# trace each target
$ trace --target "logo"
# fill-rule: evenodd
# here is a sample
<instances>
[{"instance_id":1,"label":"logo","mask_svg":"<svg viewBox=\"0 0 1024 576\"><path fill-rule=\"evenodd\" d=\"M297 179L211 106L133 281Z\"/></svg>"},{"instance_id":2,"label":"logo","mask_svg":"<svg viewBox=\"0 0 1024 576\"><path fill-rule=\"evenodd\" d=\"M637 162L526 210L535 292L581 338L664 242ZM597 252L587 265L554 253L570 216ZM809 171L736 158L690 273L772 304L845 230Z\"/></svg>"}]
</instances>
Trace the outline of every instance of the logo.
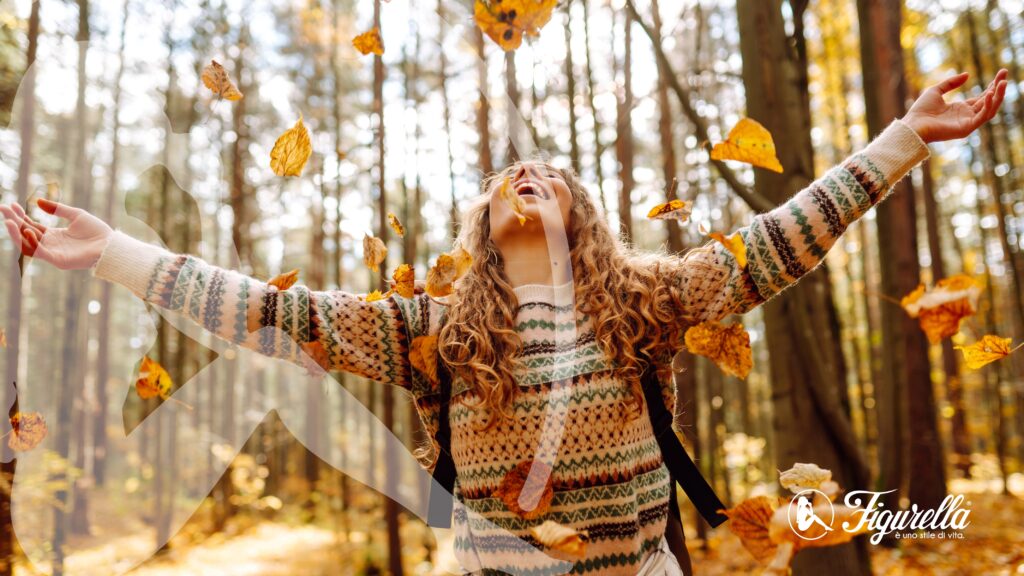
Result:
<instances>
[{"instance_id":1,"label":"logo","mask_svg":"<svg viewBox=\"0 0 1024 576\"><path fill-rule=\"evenodd\" d=\"M797 494L791 501L788 517L791 528L798 537L807 540L818 540L835 529L831 526L835 519L835 512L831 500L821 491L813 489L806 489ZM814 525L823 529L819 534L818 531L809 532ZM814 504L815 500L825 504L819 504L816 510ZM818 513L822 513L826 518L819 517ZM820 495L821 499L816 499L815 495ZM792 525L795 519L796 526Z\"/></svg>"},{"instance_id":2,"label":"logo","mask_svg":"<svg viewBox=\"0 0 1024 576\"><path fill-rule=\"evenodd\" d=\"M790 527L797 536L805 540L816 540L837 529L854 534L871 532L870 542L877 545L889 534L901 539L963 539L962 531L970 524L970 501L965 504L963 495L947 495L937 509L921 509L915 504L904 510L887 510L881 497L897 490L881 492L867 491L852 491L847 494L842 505L834 505L826 493L813 489L806 489L798 493L790 502L788 516ZM837 527L837 507L840 511L838 520L842 523Z\"/></svg>"}]
</instances>

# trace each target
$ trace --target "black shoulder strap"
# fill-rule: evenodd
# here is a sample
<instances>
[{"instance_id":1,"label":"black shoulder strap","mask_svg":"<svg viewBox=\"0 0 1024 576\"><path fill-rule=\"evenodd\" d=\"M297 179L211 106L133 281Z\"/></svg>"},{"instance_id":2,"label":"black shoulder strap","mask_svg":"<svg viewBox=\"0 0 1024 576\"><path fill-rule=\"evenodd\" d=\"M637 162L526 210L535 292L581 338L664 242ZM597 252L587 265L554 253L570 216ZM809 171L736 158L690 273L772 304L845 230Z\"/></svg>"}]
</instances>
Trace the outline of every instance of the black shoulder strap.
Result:
<instances>
[{"instance_id":1,"label":"black shoulder strap","mask_svg":"<svg viewBox=\"0 0 1024 576\"><path fill-rule=\"evenodd\" d=\"M433 527L446 529L451 527L453 504L453 495L456 473L454 462L450 453L451 441L449 410L451 391L451 376L439 355L437 371L440 383L439 414L439 421L436 439L439 446L439 451L432 475L433 481L429 492L428 513L427 524Z\"/></svg>"},{"instance_id":2,"label":"black shoulder strap","mask_svg":"<svg viewBox=\"0 0 1024 576\"><path fill-rule=\"evenodd\" d=\"M640 378L652 427L673 482L671 504L676 504L674 513L678 514L678 506L675 502L675 483L678 482L703 518L714 528L729 519L718 511L726 508L687 453L673 429L673 419L666 406L660 391L660 383L654 368L649 365Z\"/></svg>"},{"instance_id":3,"label":"black shoulder strap","mask_svg":"<svg viewBox=\"0 0 1024 576\"><path fill-rule=\"evenodd\" d=\"M714 528L729 519L718 511L725 507L687 453L672 428L673 419L666 407L660 392L660 385L654 368L650 367L644 371L641 381L650 420L655 435L672 480L672 489L670 499L670 513L678 515L679 511L676 497L675 482L680 484L704 519ZM456 472L450 449L451 438L449 416L449 408L451 392L451 376L439 358L438 371L441 391L438 428L436 439L440 448L432 476L434 481L431 486L429 499L427 525L439 528L450 528L453 505L453 494Z\"/></svg>"}]
</instances>

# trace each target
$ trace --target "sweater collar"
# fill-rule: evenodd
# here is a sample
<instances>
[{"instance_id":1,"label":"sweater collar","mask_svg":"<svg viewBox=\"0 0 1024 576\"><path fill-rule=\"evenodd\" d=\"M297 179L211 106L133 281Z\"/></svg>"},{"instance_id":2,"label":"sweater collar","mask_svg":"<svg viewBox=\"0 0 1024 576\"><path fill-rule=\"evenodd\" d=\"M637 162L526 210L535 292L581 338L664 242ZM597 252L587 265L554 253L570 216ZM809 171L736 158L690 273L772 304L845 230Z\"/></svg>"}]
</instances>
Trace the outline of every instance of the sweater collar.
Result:
<instances>
[{"instance_id":1,"label":"sweater collar","mask_svg":"<svg viewBox=\"0 0 1024 576\"><path fill-rule=\"evenodd\" d=\"M560 285L531 284L523 285L513 288L513 290L518 300L519 305L536 302L554 305L564 305L572 302L574 292L573 287L573 282L570 281Z\"/></svg>"}]
</instances>

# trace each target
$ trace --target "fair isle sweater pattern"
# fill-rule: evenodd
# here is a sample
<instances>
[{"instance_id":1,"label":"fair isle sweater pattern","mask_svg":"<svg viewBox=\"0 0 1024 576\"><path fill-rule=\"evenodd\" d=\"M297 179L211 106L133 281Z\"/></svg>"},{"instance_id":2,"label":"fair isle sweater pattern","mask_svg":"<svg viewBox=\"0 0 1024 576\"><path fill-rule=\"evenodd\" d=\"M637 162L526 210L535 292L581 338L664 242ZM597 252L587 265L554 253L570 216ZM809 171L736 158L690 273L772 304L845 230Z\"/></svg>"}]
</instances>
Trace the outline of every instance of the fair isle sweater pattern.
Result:
<instances>
[{"instance_id":1,"label":"fair isle sweater pattern","mask_svg":"<svg viewBox=\"0 0 1024 576\"><path fill-rule=\"evenodd\" d=\"M457 471L455 523L457 556L467 571L539 575L560 573L633 575L663 535L668 511L669 477L646 415L630 418L624 406L630 390L613 376L614 358L606 358L595 339L590 317L560 309L572 285L558 286L524 286L514 289L519 303L515 328L522 341L522 367L516 374L520 390L513 403L513 417L482 433L478 429L484 415L466 405L474 393L461 380L454 381L450 415L453 457ZM395 295L375 303L342 291L313 291L299 284L283 292L266 283L186 255L178 255L115 230L92 275L124 285L144 301L185 315L222 339L273 357L301 364L304 350L328 370L341 370L411 391L428 433L436 433L440 398L436 387L410 365L407 351L416 336L438 334L446 306L422 295L407 299ZM884 198L894 185L929 154L926 144L905 124L896 120L861 152L849 158L776 209L754 217L750 225L740 230L747 248L748 266L740 269L734 257L716 242L688 252L678 274L668 279L691 320L713 320L747 312L787 288L816 267L846 228ZM492 495L510 470L544 450L556 454L552 466L553 499L547 514L526 520ZM554 566L546 554L529 554L537 545L528 530L547 519L588 532L590 539L584 559ZM561 433L554 439L543 433L545 414L558 414ZM662 383L667 400L675 394L670 382Z\"/></svg>"}]
</instances>

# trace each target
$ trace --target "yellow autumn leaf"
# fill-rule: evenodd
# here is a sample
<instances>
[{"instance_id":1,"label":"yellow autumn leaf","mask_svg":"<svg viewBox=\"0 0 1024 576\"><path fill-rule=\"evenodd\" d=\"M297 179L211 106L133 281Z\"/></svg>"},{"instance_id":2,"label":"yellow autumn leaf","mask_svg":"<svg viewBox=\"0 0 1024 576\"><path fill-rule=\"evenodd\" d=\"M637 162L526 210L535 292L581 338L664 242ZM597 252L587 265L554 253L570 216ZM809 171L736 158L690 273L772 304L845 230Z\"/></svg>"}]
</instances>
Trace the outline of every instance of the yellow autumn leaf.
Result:
<instances>
[{"instance_id":1,"label":"yellow autumn leaf","mask_svg":"<svg viewBox=\"0 0 1024 576\"><path fill-rule=\"evenodd\" d=\"M393 212L387 212L387 218L390 226L399 238L404 238L406 231L404 226Z\"/></svg>"},{"instance_id":2,"label":"yellow autumn leaf","mask_svg":"<svg viewBox=\"0 0 1024 576\"><path fill-rule=\"evenodd\" d=\"M425 290L427 294L433 297L442 297L450 295L453 289L453 283L456 277L457 270L455 260L451 255L445 254L440 254L434 266L427 272Z\"/></svg>"},{"instance_id":3,"label":"yellow autumn leaf","mask_svg":"<svg viewBox=\"0 0 1024 576\"><path fill-rule=\"evenodd\" d=\"M429 382L436 384L439 382L437 368L438 355L437 336L430 335L428 336L419 336L413 339L410 347L409 358L411 366L426 376Z\"/></svg>"},{"instance_id":4,"label":"yellow autumn leaf","mask_svg":"<svg viewBox=\"0 0 1024 576\"><path fill-rule=\"evenodd\" d=\"M967 275L959 274L940 280L931 290L927 290L923 284L902 298L900 303L910 317L918 319L919 324L931 343L935 344L946 338L954 335L959 331L962 320L976 313L978 300L982 289L975 280Z\"/></svg>"},{"instance_id":5,"label":"yellow autumn leaf","mask_svg":"<svg viewBox=\"0 0 1024 576\"><path fill-rule=\"evenodd\" d=\"M413 298L415 291L415 276L413 267L407 264L400 264L393 273L393 285L392 290L399 295L405 298Z\"/></svg>"},{"instance_id":6,"label":"yellow autumn leaf","mask_svg":"<svg viewBox=\"0 0 1024 576\"><path fill-rule=\"evenodd\" d=\"M472 255L461 246L457 246L455 250L451 254L455 261L456 269L456 279L460 278L466 274L472 266L473 260Z\"/></svg>"},{"instance_id":7,"label":"yellow autumn leaf","mask_svg":"<svg viewBox=\"0 0 1024 576\"><path fill-rule=\"evenodd\" d=\"M374 290L365 296L365 301L369 303L369 302L373 302L383 300L389 296L393 292L389 291L388 293L381 293L380 290Z\"/></svg>"},{"instance_id":8,"label":"yellow autumn leaf","mask_svg":"<svg viewBox=\"0 0 1024 576\"><path fill-rule=\"evenodd\" d=\"M274 173L279 176L299 176L304 168L312 152L311 143L309 133L304 124L302 114L293 127L285 131L277 140L271 152L271 167Z\"/></svg>"},{"instance_id":9,"label":"yellow autumn leaf","mask_svg":"<svg viewBox=\"0 0 1024 576\"><path fill-rule=\"evenodd\" d=\"M530 218L525 215L525 204L521 197L516 193L511 183L511 178L507 177L503 179L498 191L499 199L507 204L517 218L521 226Z\"/></svg>"},{"instance_id":10,"label":"yellow autumn leaf","mask_svg":"<svg viewBox=\"0 0 1024 576\"><path fill-rule=\"evenodd\" d=\"M530 532L537 541L543 546L554 551L561 552L574 557L581 558L585 555L587 530L578 531L570 527L565 526L551 520L547 520L539 526L530 527Z\"/></svg>"},{"instance_id":11,"label":"yellow autumn leaf","mask_svg":"<svg viewBox=\"0 0 1024 576\"><path fill-rule=\"evenodd\" d=\"M776 155L776 150L771 133L757 121L747 118L742 118L732 129L729 133L726 141L715 144L710 153L710 158L714 160L734 160L743 162L779 173L784 171Z\"/></svg>"},{"instance_id":12,"label":"yellow autumn leaf","mask_svg":"<svg viewBox=\"0 0 1024 576\"><path fill-rule=\"evenodd\" d=\"M736 259L739 266L744 269L747 265L747 253L745 243L741 234L737 232L727 237L723 233L712 232L707 235L722 244Z\"/></svg>"},{"instance_id":13,"label":"yellow autumn leaf","mask_svg":"<svg viewBox=\"0 0 1024 576\"><path fill-rule=\"evenodd\" d=\"M9 418L12 429L9 433L8 446L11 450L20 452L30 450L37 446L45 437L47 433L47 428L44 417L39 412L18 412Z\"/></svg>"},{"instance_id":14,"label":"yellow autumn leaf","mask_svg":"<svg viewBox=\"0 0 1024 576\"><path fill-rule=\"evenodd\" d=\"M378 55L384 55L384 49L383 42L378 28L374 28L359 35L352 40L352 45L363 55L367 55L371 53Z\"/></svg>"},{"instance_id":15,"label":"yellow autumn leaf","mask_svg":"<svg viewBox=\"0 0 1024 576\"><path fill-rule=\"evenodd\" d=\"M773 557L776 551L777 544L770 539L769 528L775 510L786 501L777 497L763 496L757 496L743 501L735 507L721 511L730 519L729 526L730 531L738 537L742 545L760 562L765 563Z\"/></svg>"},{"instance_id":16,"label":"yellow autumn leaf","mask_svg":"<svg viewBox=\"0 0 1024 576\"><path fill-rule=\"evenodd\" d=\"M142 362L140 366L139 377L136 382L136 390L140 398L145 399L149 399L158 396L163 399L168 398L173 384L171 377L161 364L153 360L148 355L143 357Z\"/></svg>"},{"instance_id":17,"label":"yellow autumn leaf","mask_svg":"<svg viewBox=\"0 0 1024 576\"><path fill-rule=\"evenodd\" d=\"M295 284L298 279L299 273L299 269L293 269L293 270L280 274L272 278L268 281L268 285L274 286L280 290L286 290Z\"/></svg>"},{"instance_id":18,"label":"yellow autumn leaf","mask_svg":"<svg viewBox=\"0 0 1024 576\"><path fill-rule=\"evenodd\" d=\"M364 263L374 272L379 272L379 266L385 259L388 251L386 246L383 241L376 237L373 237L366 234L363 240Z\"/></svg>"},{"instance_id":19,"label":"yellow autumn leaf","mask_svg":"<svg viewBox=\"0 0 1024 576\"><path fill-rule=\"evenodd\" d=\"M216 95L230 101L236 101L242 99L244 96L231 81L225 68L215 60L211 60L210 64L206 65L201 72L201 79L204 85Z\"/></svg>"},{"instance_id":20,"label":"yellow autumn leaf","mask_svg":"<svg viewBox=\"0 0 1024 576\"><path fill-rule=\"evenodd\" d=\"M989 334L983 336L981 340L967 346L954 347L962 352L965 364L970 370L977 370L995 361L1005 358L1022 347L1024 343L1011 349L1012 339Z\"/></svg>"},{"instance_id":21,"label":"yellow autumn leaf","mask_svg":"<svg viewBox=\"0 0 1024 576\"><path fill-rule=\"evenodd\" d=\"M548 23L557 4L557 0L476 0L474 7L474 20L479 28L505 51L515 50L520 46L524 34L535 37L539 35L540 29Z\"/></svg>"},{"instance_id":22,"label":"yellow autumn leaf","mask_svg":"<svg viewBox=\"0 0 1024 576\"><path fill-rule=\"evenodd\" d=\"M693 205L692 201L686 201L675 199L669 202L660 204L652 208L647 215L648 219L666 220L673 219L683 223L689 220L692 210Z\"/></svg>"},{"instance_id":23,"label":"yellow autumn leaf","mask_svg":"<svg viewBox=\"0 0 1024 576\"><path fill-rule=\"evenodd\" d=\"M691 353L700 355L710 358L722 371L745 380L752 368L753 360L749 334L739 322L725 327L717 321L709 321L690 327L684 335L685 345Z\"/></svg>"}]
</instances>

